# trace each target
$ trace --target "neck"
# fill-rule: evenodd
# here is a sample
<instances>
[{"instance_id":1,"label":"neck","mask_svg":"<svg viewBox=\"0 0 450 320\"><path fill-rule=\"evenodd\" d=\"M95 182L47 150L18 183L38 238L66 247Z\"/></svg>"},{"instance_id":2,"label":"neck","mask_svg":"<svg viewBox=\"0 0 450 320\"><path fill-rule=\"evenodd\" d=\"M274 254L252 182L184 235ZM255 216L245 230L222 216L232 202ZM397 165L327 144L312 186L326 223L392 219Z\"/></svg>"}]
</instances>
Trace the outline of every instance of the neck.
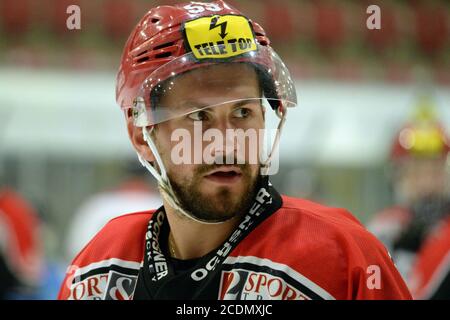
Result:
<instances>
[{"instance_id":1,"label":"neck","mask_svg":"<svg viewBox=\"0 0 450 320\"><path fill-rule=\"evenodd\" d=\"M240 222L240 218L236 217L219 224L206 224L197 222L181 215L177 212L164 201L163 200L165 210L170 227L176 258L184 260L198 258L203 256L215 249L227 239L235 229Z\"/></svg>"}]
</instances>

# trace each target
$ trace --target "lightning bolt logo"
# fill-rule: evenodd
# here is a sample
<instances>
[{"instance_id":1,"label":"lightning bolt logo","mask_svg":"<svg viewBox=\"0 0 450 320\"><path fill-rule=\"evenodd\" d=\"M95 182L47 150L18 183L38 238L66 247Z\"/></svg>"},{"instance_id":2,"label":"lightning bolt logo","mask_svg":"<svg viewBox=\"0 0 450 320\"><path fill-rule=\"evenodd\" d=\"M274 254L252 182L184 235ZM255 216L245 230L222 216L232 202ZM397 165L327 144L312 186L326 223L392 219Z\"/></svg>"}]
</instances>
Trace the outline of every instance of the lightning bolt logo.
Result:
<instances>
[{"instance_id":1,"label":"lightning bolt logo","mask_svg":"<svg viewBox=\"0 0 450 320\"><path fill-rule=\"evenodd\" d=\"M221 23L217 23L220 17L221 16L216 16L212 17L209 30L211 30L220 26L221 30L219 34L222 39L224 39L227 35L229 33L226 33L227 21L225 21Z\"/></svg>"}]
</instances>

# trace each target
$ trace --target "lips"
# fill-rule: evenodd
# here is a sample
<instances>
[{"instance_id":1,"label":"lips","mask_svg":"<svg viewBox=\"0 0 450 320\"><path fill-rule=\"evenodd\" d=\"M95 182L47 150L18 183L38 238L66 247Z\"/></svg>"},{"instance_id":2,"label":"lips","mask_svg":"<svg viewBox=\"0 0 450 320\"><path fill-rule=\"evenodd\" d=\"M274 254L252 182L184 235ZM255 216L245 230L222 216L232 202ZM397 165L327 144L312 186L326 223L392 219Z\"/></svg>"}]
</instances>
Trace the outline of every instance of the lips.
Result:
<instances>
[{"instance_id":1,"label":"lips","mask_svg":"<svg viewBox=\"0 0 450 320\"><path fill-rule=\"evenodd\" d=\"M242 173L240 169L236 167L220 167L208 173L205 177L207 179L214 182L225 184L233 183L238 181L242 176Z\"/></svg>"}]
</instances>

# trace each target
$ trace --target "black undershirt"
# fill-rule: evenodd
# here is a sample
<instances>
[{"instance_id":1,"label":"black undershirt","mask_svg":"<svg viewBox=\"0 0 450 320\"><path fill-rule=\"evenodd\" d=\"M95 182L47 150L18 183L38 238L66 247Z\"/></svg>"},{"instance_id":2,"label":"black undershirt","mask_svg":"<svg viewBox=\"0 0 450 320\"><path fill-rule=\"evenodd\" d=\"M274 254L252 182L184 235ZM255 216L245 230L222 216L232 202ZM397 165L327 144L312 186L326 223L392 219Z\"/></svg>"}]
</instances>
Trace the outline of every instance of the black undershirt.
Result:
<instances>
[{"instance_id":1,"label":"black undershirt","mask_svg":"<svg viewBox=\"0 0 450 320\"><path fill-rule=\"evenodd\" d=\"M185 272L186 272L191 269L198 263L201 258L197 258L193 259L183 260L171 257L167 260L169 260L173 267L176 275Z\"/></svg>"}]
</instances>

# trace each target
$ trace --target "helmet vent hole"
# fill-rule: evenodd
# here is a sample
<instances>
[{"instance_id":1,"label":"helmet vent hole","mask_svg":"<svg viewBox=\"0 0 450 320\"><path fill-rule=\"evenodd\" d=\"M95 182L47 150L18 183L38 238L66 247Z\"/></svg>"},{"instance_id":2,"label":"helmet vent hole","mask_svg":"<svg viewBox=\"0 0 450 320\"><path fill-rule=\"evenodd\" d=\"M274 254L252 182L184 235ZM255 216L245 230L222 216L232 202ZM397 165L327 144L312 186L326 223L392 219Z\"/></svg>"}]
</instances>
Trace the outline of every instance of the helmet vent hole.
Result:
<instances>
[{"instance_id":1,"label":"helmet vent hole","mask_svg":"<svg viewBox=\"0 0 450 320\"><path fill-rule=\"evenodd\" d=\"M145 50L143 51L136 55L136 56L140 56L148 52L146 51L148 50Z\"/></svg>"},{"instance_id":2,"label":"helmet vent hole","mask_svg":"<svg viewBox=\"0 0 450 320\"><path fill-rule=\"evenodd\" d=\"M163 58L170 57L172 54L172 52L162 52L164 53L157 54L156 53L155 58Z\"/></svg>"},{"instance_id":3,"label":"helmet vent hole","mask_svg":"<svg viewBox=\"0 0 450 320\"><path fill-rule=\"evenodd\" d=\"M157 18L152 18L151 20L151 24L152 22L154 24L159 22L161 20Z\"/></svg>"},{"instance_id":4,"label":"helmet vent hole","mask_svg":"<svg viewBox=\"0 0 450 320\"><path fill-rule=\"evenodd\" d=\"M136 61L137 63L141 63L149 60L149 57L143 57L141 58Z\"/></svg>"},{"instance_id":5,"label":"helmet vent hole","mask_svg":"<svg viewBox=\"0 0 450 320\"><path fill-rule=\"evenodd\" d=\"M167 42L169 43L165 43L154 47L153 50L157 50L161 49L174 45L174 42Z\"/></svg>"},{"instance_id":6,"label":"helmet vent hole","mask_svg":"<svg viewBox=\"0 0 450 320\"><path fill-rule=\"evenodd\" d=\"M268 45L268 41L267 40L266 35L260 32L255 32L255 34L257 38L258 43L263 46L267 46Z\"/></svg>"},{"instance_id":7,"label":"helmet vent hole","mask_svg":"<svg viewBox=\"0 0 450 320\"><path fill-rule=\"evenodd\" d=\"M258 37L257 40L258 43L263 46L267 46L268 45L268 41L264 38L266 37Z\"/></svg>"}]
</instances>

